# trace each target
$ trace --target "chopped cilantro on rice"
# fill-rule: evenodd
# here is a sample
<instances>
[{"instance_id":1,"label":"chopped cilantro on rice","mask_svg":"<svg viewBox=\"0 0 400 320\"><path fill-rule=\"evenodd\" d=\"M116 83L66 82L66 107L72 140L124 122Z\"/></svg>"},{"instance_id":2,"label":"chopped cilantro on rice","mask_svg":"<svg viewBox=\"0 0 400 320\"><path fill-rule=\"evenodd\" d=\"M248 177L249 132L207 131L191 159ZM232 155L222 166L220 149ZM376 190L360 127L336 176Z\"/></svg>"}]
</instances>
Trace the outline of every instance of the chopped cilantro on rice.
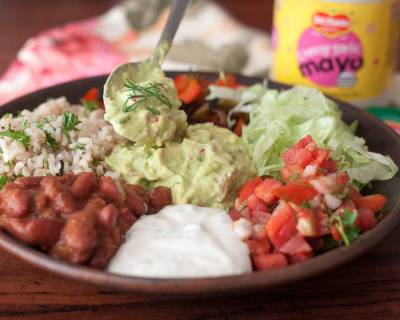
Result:
<instances>
[{"instance_id":1,"label":"chopped cilantro on rice","mask_svg":"<svg viewBox=\"0 0 400 320\"><path fill-rule=\"evenodd\" d=\"M94 171L98 175L110 175L117 178L116 173L110 171L103 159L112 151L114 146L124 141L104 119L104 110L96 109L90 112L80 105L71 105L63 96L62 98L52 99L40 105L33 111L24 110L14 117L8 114L0 118L0 132L8 131L23 133L29 137L29 143L25 143L14 134L8 134L0 135L0 175L12 179L19 176L35 176L54 175L70 172L76 174L80 172ZM65 124L66 115L74 120L72 129L66 131Z\"/></svg>"}]
</instances>

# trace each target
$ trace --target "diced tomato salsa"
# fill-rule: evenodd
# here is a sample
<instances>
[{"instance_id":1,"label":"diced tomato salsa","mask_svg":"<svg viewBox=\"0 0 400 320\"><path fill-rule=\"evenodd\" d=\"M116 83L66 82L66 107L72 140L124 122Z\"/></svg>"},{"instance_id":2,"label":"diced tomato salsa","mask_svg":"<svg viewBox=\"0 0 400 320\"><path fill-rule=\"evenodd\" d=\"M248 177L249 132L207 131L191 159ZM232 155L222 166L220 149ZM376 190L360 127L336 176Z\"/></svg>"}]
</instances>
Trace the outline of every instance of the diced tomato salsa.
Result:
<instances>
[{"instance_id":1,"label":"diced tomato salsa","mask_svg":"<svg viewBox=\"0 0 400 320\"><path fill-rule=\"evenodd\" d=\"M281 172L282 182L270 177L263 178L255 177L244 184L238 195L235 206L229 213L234 221L244 218L251 222L253 230L251 236L245 240L249 248L255 270L277 268L307 260L319 253L336 246L348 245L358 237L360 233L374 227L377 223L376 213L382 210L387 200L385 196L379 194L363 196L351 182L347 173L338 171L336 162L330 157L330 151L318 147L309 134L281 155L285 165Z\"/></svg>"},{"instance_id":2,"label":"diced tomato salsa","mask_svg":"<svg viewBox=\"0 0 400 320\"><path fill-rule=\"evenodd\" d=\"M213 84L217 86L220 86L234 88L240 87L240 85L237 81L234 75L226 75L224 74L218 78Z\"/></svg>"},{"instance_id":3,"label":"diced tomato salsa","mask_svg":"<svg viewBox=\"0 0 400 320\"><path fill-rule=\"evenodd\" d=\"M236 77L232 75L227 75L223 74L215 81L211 83L205 79L201 79L193 74L178 74L174 79L175 86L177 90L179 98L183 103L188 104L192 103L204 97L204 94L207 89L209 85L213 85L217 86L230 88L234 89L243 86L237 82Z\"/></svg>"},{"instance_id":4,"label":"diced tomato salsa","mask_svg":"<svg viewBox=\"0 0 400 320\"><path fill-rule=\"evenodd\" d=\"M204 89L200 81L195 76L189 75L185 75L177 75L174 80L175 84L178 94L180 100L185 103L188 104L192 103L198 99L203 95L203 91Z\"/></svg>"},{"instance_id":5,"label":"diced tomato salsa","mask_svg":"<svg viewBox=\"0 0 400 320\"><path fill-rule=\"evenodd\" d=\"M101 97L100 90L96 87L92 87L85 93L81 100L81 102L84 106L84 107L90 111L91 111L97 108L100 108L104 109L104 104Z\"/></svg>"}]
</instances>

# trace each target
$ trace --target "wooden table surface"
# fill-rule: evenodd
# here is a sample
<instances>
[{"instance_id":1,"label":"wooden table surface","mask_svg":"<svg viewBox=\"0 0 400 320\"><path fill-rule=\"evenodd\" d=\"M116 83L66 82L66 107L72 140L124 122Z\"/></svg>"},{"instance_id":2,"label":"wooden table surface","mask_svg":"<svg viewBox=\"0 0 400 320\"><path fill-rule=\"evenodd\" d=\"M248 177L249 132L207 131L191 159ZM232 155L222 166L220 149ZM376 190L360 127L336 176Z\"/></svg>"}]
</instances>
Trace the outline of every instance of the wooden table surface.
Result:
<instances>
[{"instance_id":1,"label":"wooden table surface","mask_svg":"<svg viewBox=\"0 0 400 320\"><path fill-rule=\"evenodd\" d=\"M0 319L139 319L231 319L348 319L400 319L400 229L396 230L368 254L347 265L306 281L268 292L242 297L168 301L107 290L64 279L27 265L0 251ZM0 72L4 70L26 38L33 35L43 29L73 20L88 17L102 12L118 1L110 0L71 0L67 1L53 0L0 0ZM262 0L240 1L225 0L220 2L229 8L234 15L255 26L267 29L270 25L271 1Z\"/></svg>"}]
</instances>

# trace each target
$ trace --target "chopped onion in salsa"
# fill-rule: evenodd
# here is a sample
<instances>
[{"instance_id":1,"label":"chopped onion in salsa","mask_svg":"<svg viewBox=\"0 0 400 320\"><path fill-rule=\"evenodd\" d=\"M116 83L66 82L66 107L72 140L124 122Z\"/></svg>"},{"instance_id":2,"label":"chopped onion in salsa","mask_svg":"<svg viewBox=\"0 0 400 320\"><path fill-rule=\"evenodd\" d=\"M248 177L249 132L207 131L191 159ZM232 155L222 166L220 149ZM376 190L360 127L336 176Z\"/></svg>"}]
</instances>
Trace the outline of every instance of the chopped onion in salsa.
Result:
<instances>
[{"instance_id":1,"label":"chopped onion in salsa","mask_svg":"<svg viewBox=\"0 0 400 320\"><path fill-rule=\"evenodd\" d=\"M374 227L377 223L376 213L382 210L387 200L385 196L378 194L362 196L358 190L351 182L347 173L338 171L336 162L331 158L329 150L318 147L309 134L281 155L285 165L280 172L281 181L268 177L255 177L245 183L240 191L236 200L235 207L231 209L230 216L235 221L234 230L244 225L244 220L250 223L253 231L245 233L240 232L244 241L248 244L255 269L266 269L282 267L309 259L316 254L341 245L348 245L358 237L361 233Z\"/></svg>"}]
</instances>

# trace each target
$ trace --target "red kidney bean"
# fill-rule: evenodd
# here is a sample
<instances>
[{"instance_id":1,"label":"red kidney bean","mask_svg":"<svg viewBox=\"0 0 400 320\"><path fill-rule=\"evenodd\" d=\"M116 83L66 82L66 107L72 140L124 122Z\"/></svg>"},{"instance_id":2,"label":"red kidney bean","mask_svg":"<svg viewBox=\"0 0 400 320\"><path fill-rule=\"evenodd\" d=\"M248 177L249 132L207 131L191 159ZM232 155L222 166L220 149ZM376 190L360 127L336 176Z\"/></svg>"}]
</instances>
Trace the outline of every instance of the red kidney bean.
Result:
<instances>
[{"instance_id":1,"label":"red kidney bean","mask_svg":"<svg viewBox=\"0 0 400 320\"><path fill-rule=\"evenodd\" d=\"M12 188L7 188L2 192L1 201L1 211L10 217L19 218L23 217L29 213L29 195L25 190L18 187L10 187Z\"/></svg>"},{"instance_id":2,"label":"red kidney bean","mask_svg":"<svg viewBox=\"0 0 400 320\"><path fill-rule=\"evenodd\" d=\"M79 208L71 193L68 188L64 187L55 176L49 176L44 178L43 178L40 184L43 189L45 194L51 200L54 205L54 208L62 213L66 214L70 214L74 212Z\"/></svg>"},{"instance_id":3,"label":"red kidney bean","mask_svg":"<svg viewBox=\"0 0 400 320\"><path fill-rule=\"evenodd\" d=\"M146 200L147 198L147 193L145 189L142 186L138 185L130 185L128 184L124 186L126 187L129 186L129 189L133 191L138 195L144 199Z\"/></svg>"},{"instance_id":4,"label":"red kidney bean","mask_svg":"<svg viewBox=\"0 0 400 320\"><path fill-rule=\"evenodd\" d=\"M83 210L74 213L69 216L67 220L64 228L62 231L60 240L52 251L52 254L70 262L77 263L83 263L87 261L93 253L97 245L97 235L95 214L89 210Z\"/></svg>"},{"instance_id":5,"label":"red kidney bean","mask_svg":"<svg viewBox=\"0 0 400 320\"><path fill-rule=\"evenodd\" d=\"M104 176L99 179L98 188L99 191L102 196L108 201L114 202L117 206L119 206L121 201L121 197L120 193L116 184L112 178L107 176Z\"/></svg>"},{"instance_id":6,"label":"red kidney bean","mask_svg":"<svg viewBox=\"0 0 400 320\"><path fill-rule=\"evenodd\" d=\"M126 233L139 216L148 212L150 204L152 212L156 212L166 205L171 203L171 195L168 189L164 187L156 187L148 194L142 186L125 184L120 187L111 177L102 177L98 179L93 173L82 173L78 175L67 174L63 176L29 177L18 178L15 182L8 182L0 192L0 228L27 244L40 247L51 255L70 262L89 265L98 268L103 268L117 251L123 240Z\"/></svg>"},{"instance_id":7,"label":"red kidney bean","mask_svg":"<svg viewBox=\"0 0 400 320\"><path fill-rule=\"evenodd\" d=\"M102 198L96 197L92 197L94 198L90 198L85 205L84 209L92 212L96 214L96 212L100 211L106 204L106 203Z\"/></svg>"},{"instance_id":8,"label":"red kidney bean","mask_svg":"<svg viewBox=\"0 0 400 320\"><path fill-rule=\"evenodd\" d=\"M136 216L130 211L126 208L122 208L119 215L120 219L120 229L122 234L124 235L137 220Z\"/></svg>"},{"instance_id":9,"label":"red kidney bean","mask_svg":"<svg viewBox=\"0 0 400 320\"><path fill-rule=\"evenodd\" d=\"M15 237L31 245L40 246L46 250L50 249L58 240L64 224L61 220L48 219L44 218L23 218L25 219L11 218L4 215L0 217L0 225L11 234Z\"/></svg>"},{"instance_id":10,"label":"red kidney bean","mask_svg":"<svg viewBox=\"0 0 400 320\"><path fill-rule=\"evenodd\" d=\"M72 185L75 181L77 179L78 175L76 175L69 173L64 174L66 175L61 176L57 176L57 178L61 184L68 186L72 186Z\"/></svg>"},{"instance_id":11,"label":"red kidney bean","mask_svg":"<svg viewBox=\"0 0 400 320\"><path fill-rule=\"evenodd\" d=\"M125 203L127 208L131 211L137 216L138 216L142 215L146 213L148 209L148 206L144 198L139 195L136 191L137 190L134 186L130 185L126 185L125 188Z\"/></svg>"},{"instance_id":12,"label":"red kidney bean","mask_svg":"<svg viewBox=\"0 0 400 320\"><path fill-rule=\"evenodd\" d=\"M115 228L110 230L110 229L99 228L98 233L99 231L99 244L94 254L89 263L90 266L101 269L105 267L110 259L114 256L118 249L121 244L122 240L120 235L118 229Z\"/></svg>"},{"instance_id":13,"label":"red kidney bean","mask_svg":"<svg viewBox=\"0 0 400 320\"><path fill-rule=\"evenodd\" d=\"M152 213L155 213L159 211L164 207L168 205L172 204L172 197L170 189L166 187L162 186L159 186L154 188L149 192L148 197L151 208Z\"/></svg>"},{"instance_id":14,"label":"red kidney bean","mask_svg":"<svg viewBox=\"0 0 400 320\"><path fill-rule=\"evenodd\" d=\"M28 232L31 233L32 239L32 245L40 245L44 249L49 249L55 245L58 240L60 236L61 231L64 226L64 222L60 220L51 219L43 218L39 218L37 219L33 219L28 225Z\"/></svg>"},{"instance_id":15,"label":"red kidney bean","mask_svg":"<svg viewBox=\"0 0 400 320\"><path fill-rule=\"evenodd\" d=\"M33 208L36 212L40 212L44 211L47 207L48 201L48 199L44 192L40 191L36 191L33 196L33 200L34 208Z\"/></svg>"},{"instance_id":16,"label":"red kidney bean","mask_svg":"<svg viewBox=\"0 0 400 320\"><path fill-rule=\"evenodd\" d=\"M38 217L42 218L55 219L61 219L60 215L58 214L56 210L51 207L47 207L45 208L39 212L36 213Z\"/></svg>"},{"instance_id":17,"label":"red kidney bean","mask_svg":"<svg viewBox=\"0 0 400 320\"><path fill-rule=\"evenodd\" d=\"M77 179L74 181L71 187L71 192L73 196L77 199L82 199L87 197L92 192L95 187L97 180L96 175L92 172L86 172L78 175Z\"/></svg>"},{"instance_id":18,"label":"red kidney bean","mask_svg":"<svg viewBox=\"0 0 400 320\"><path fill-rule=\"evenodd\" d=\"M101 225L103 227L107 229L111 229L116 227L117 226L118 218L118 211L114 204L108 204L99 211L97 211L97 217L98 221Z\"/></svg>"},{"instance_id":19,"label":"red kidney bean","mask_svg":"<svg viewBox=\"0 0 400 320\"><path fill-rule=\"evenodd\" d=\"M20 177L15 180L15 184L25 189L39 186L41 181L44 178L42 177Z\"/></svg>"}]
</instances>

